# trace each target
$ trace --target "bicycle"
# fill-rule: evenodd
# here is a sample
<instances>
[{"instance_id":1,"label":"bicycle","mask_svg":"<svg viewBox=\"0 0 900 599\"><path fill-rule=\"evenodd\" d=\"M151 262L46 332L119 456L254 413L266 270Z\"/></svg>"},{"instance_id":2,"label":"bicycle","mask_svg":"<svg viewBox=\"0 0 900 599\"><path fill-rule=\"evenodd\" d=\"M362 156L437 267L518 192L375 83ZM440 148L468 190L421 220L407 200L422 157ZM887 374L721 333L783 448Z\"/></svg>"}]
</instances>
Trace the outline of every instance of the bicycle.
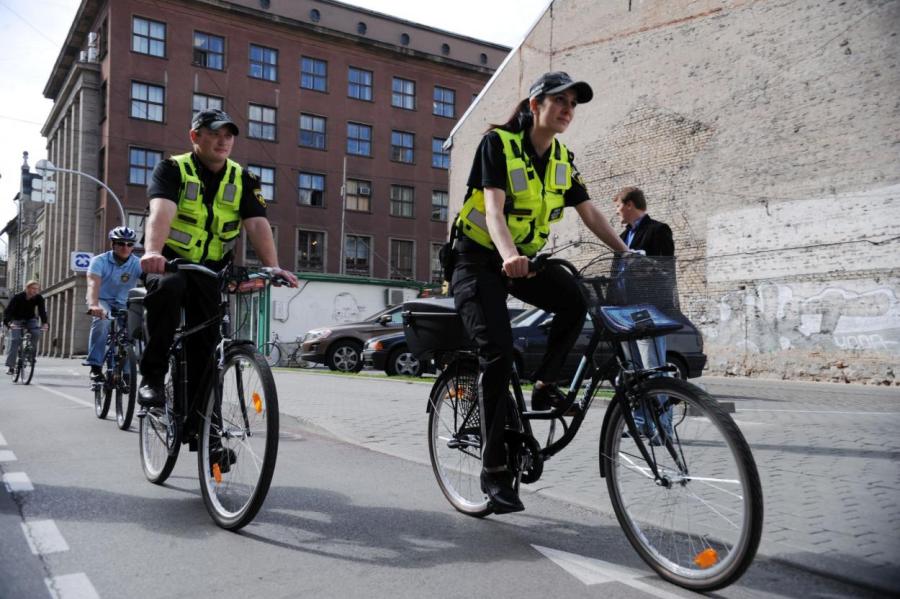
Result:
<instances>
[{"instance_id":1,"label":"bicycle","mask_svg":"<svg viewBox=\"0 0 900 599\"><path fill-rule=\"evenodd\" d=\"M34 372L36 350L33 344L33 339L30 330L20 325L10 324L9 330L24 329L22 340L17 356L16 362L14 367L13 382L22 382L22 384L27 385L31 382Z\"/></svg>"},{"instance_id":2,"label":"bicycle","mask_svg":"<svg viewBox=\"0 0 900 599\"><path fill-rule=\"evenodd\" d=\"M277 332L273 332L271 341L267 342L262 349L262 353L270 367L274 367L280 364L284 352ZM295 340L295 347L287 357L286 366L290 367L293 363L299 367L305 367L309 364L300 357L302 348L302 336L298 335Z\"/></svg>"},{"instance_id":3,"label":"bicycle","mask_svg":"<svg viewBox=\"0 0 900 599\"><path fill-rule=\"evenodd\" d=\"M181 308L181 321L168 352L169 369L165 379L165 405L161 408L142 409L139 413L140 455L145 476L151 483L162 484L168 478L176 462L181 444L185 443L198 452L198 466L201 490L205 506L216 525L229 530L237 530L251 521L264 502L273 476L278 449L279 419L277 393L270 368L251 341L231 338L230 296L260 290L274 278L268 270L250 275L246 269L230 266L217 273L200 265L175 261L167 263L167 271L189 270L217 278L221 298L218 314L195 326L187 327L185 311ZM211 359L215 366L192 401L188 397L188 378L185 339L214 325L219 327L220 340Z\"/></svg>"},{"instance_id":4,"label":"bicycle","mask_svg":"<svg viewBox=\"0 0 900 599\"><path fill-rule=\"evenodd\" d=\"M113 393L115 393L116 423L120 430L129 430L134 412L137 388L137 360L127 326L128 309L112 309L109 315L110 325L106 341L106 351L102 364L104 368L103 379L91 382L91 388L94 394L94 406L96 418L105 419L108 413Z\"/></svg>"},{"instance_id":5,"label":"bicycle","mask_svg":"<svg viewBox=\"0 0 900 599\"><path fill-rule=\"evenodd\" d=\"M734 583L750 565L758 548L763 522L763 502L759 476L749 446L731 418L708 393L686 381L670 378L672 366L642 367L636 341L676 331L682 324L662 310L677 308L677 293L674 289L674 264L671 268L672 288L647 300L648 285L659 278L658 260L628 256L616 259L599 277L586 274L596 259L580 270L564 260L541 256L534 262L565 267L578 279L595 330L562 404L545 411L527 410L518 373L512 368L505 443L516 490L540 479L545 463L570 443L582 424L601 382L608 379L614 391L603 420L599 445L599 473L606 481L615 514L628 540L645 562L664 579L694 591L710 591ZM480 486L482 423L482 401L477 350L467 336L451 300L420 300L408 303L404 316L408 344L421 356L434 355L444 369L430 391L427 409L430 459L439 487L456 510L474 517L485 517L494 511ZM601 365L591 360L600 342L613 344L613 357ZM550 420L546 443L542 444L533 435L531 422ZM638 427L634 416L640 409L649 421ZM630 276L641 270L647 264L645 276ZM561 424L561 435L555 439L557 423ZM649 303L631 303L636 296Z\"/></svg>"}]
</instances>

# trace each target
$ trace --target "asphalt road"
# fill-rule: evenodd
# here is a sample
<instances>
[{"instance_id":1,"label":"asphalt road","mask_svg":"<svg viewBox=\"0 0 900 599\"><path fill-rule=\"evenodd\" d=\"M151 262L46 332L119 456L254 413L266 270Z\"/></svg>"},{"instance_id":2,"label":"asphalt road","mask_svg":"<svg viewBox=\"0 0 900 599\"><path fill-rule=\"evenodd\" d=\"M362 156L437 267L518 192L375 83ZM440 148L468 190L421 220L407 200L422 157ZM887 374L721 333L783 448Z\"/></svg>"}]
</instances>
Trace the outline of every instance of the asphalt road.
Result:
<instances>
[{"instance_id":1,"label":"asphalt road","mask_svg":"<svg viewBox=\"0 0 900 599\"><path fill-rule=\"evenodd\" d=\"M199 492L195 454L183 452L171 478L164 487L147 483L140 469L136 431L120 432L111 420L95 419L85 377L74 361L42 360L32 385L25 388L0 379L0 471L6 484L0 489L0 597L360 597L665 597L687 597L693 594L661 581L639 559L610 515L540 493L528 495L526 513L477 520L457 513L444 500L427 465L321 433L323 428L290 415L302 399L285 395L278 466L268 499L254 522L238 534L219 530L208 517ZM878 594L761 557L738 583L716 594L723 597L866 597ZM424 387L388 381L368 384L368 393L391 398L421 419L423 411L399 398ZM358 388L359 381L327 377L328 400L335 401ZM291 389L294 383L279 375L279 388Z\"/></svg>"}]
</instances>

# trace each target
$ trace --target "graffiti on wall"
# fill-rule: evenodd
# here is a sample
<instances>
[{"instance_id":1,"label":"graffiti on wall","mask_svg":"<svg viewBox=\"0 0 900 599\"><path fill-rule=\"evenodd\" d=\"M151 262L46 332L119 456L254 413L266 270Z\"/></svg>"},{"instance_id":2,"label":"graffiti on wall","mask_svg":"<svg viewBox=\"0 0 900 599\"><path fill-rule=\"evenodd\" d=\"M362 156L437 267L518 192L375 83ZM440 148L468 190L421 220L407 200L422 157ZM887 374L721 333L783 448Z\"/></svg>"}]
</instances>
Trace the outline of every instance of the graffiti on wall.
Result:
<instances>
[{"instance_id":1,"label":"graffiti on wall","mask_svg":"<svg viewBox=\"0 0 900 599\"><path fill-rule=\"evenodd\" d=\"M703 331L707 339L719 345L730 346L754 353L765 353L788 349L829 350L865 350L900 354L900 301L896 288L884 286L864 291L856 291L836 286L830 286L806 297L793 286L782 284L763 284L729 292L705 306L694 303L690 311L707 323Z\"/></svg>"},{"instance_id":2,"label":"graffiti on wall","mask_svg":"<svg viewBox=\"0 0 900 599\"><path fill-rule=\"evenodd\" d=\"M344 324L357 322L363 319L367 315L363 313L365 306L361 305L355 296L349 292L339 292L334 296L333 301L332 319L334 323Z\"/></svg>"}]
</instances>

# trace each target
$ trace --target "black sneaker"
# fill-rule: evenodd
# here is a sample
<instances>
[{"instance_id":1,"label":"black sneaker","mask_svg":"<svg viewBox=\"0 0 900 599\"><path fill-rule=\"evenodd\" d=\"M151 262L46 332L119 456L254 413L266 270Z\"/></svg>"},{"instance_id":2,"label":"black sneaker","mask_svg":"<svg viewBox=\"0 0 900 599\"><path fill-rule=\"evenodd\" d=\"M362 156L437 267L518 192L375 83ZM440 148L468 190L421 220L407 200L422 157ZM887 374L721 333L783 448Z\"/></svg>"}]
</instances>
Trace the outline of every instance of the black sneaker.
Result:
<instances>
[{"instance_id":1,"label":"black sneaker","mask_svg":"<svg viewBox=\"0 0 900 599\"><path fill-rule=\"evenodd\" d=\"M163 385L161 381L154 380L144 377L138 392L138 401L141 406L149 408L152 407L163 407L165 404L165 393Z\"/></svg>"},{"instance_id":2,"label":"black sneaker","mask_svg":"<svg viewBox=\"0 0 900 599\"><path fill-rule=\"evenodd\" d=\"M513 486L512 473L507 470L496 472L488 472L482 471L481 476L481 487L483 492L488 495L491 506L496 514L511 513L521 511L525 509L520 499Z\"/></svg>"},{"instance_id":3,"label":"black sneaker","mask_svg":"<svg viewBox=\"0 0 900 599\"><path fill-rule=\"evenodd\" d=\"M90 365L90 377L92 382L99 383L104 382L105 378L102 372L102 367L97 365Z\"/></svg>"},{"instance_id":4,"label":"black sneaker","mask_svg":"<svg viewBox=\"0 0 900 599\"><path fill-rule=\"evenodd\" d=\"M232 449L228 448L217 447L210 450L210 467L212 468L215 464L219 465L220 472L224 474L229 472L231 467L236 461L236 454Z\"/></svg>"}]
</instances>

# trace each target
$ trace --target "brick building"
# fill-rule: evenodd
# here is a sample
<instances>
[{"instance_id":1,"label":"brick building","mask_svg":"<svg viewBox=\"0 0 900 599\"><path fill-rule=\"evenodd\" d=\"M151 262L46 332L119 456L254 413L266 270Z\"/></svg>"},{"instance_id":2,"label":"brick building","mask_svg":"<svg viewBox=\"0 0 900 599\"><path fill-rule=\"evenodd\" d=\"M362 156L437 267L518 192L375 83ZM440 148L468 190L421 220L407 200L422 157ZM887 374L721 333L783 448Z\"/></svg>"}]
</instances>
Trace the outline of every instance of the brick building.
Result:
<instances>
[{"instance_id":1,"label":"brick building","mask_svg":"<svg viewBox=\"0 0 900 599\"><path fill-rule=\"evenodd\" d=\"M141 230L146 202L145 185L155 164L164 157L189 150L188 128L193 111L211 106L225 109L242 129L232 157L256 172L262 180L282 267L305 271L426 281L434 279L436 247L446 235L449 156L441 147L453 125L510 49L328 0L273 2L266 0L83 0L43 93L55 103L42 131L48 139L48 158L58 166L80 170L104 180L124 203L129 225ZM85 351L88 319L79 316L83 304L84 278L69 271L69 253L75 250L104 251L107 231L119 222L118 209L104 191L85 178L58 174L58 202L44 211L42 222L48 241L41 268L51 319L66 326L47 338L47 349L60 356ZM236 248L239 261L255 263L253 251L241 244Z\"/></svg>"},{"instance_id":2,"label":"brick building","mask_svg":"<svg viewBox=\"0 0 900 599\"><path fill-rule=\"evenodd\" d=\"M611 198L624 185L638 185L647 192L650 215L669 223L675 232L682 308L704 332L710 372L894 384L900 349L900 107L896 100L900 84L900 45L897 38L900 3L877 0L842 2L752 0L644 1L556 0L494 77L452 133L451 214L461 204L471 156L487 123L503 121L540 72L562 69L593 84L595 99L577 110L573 126L562 138L569 146L595 200L615 222ZM554 232L556 245L590 236L573 213ZM569 254L584 257L584 249Z\"/></svg>"}]
</instances>

